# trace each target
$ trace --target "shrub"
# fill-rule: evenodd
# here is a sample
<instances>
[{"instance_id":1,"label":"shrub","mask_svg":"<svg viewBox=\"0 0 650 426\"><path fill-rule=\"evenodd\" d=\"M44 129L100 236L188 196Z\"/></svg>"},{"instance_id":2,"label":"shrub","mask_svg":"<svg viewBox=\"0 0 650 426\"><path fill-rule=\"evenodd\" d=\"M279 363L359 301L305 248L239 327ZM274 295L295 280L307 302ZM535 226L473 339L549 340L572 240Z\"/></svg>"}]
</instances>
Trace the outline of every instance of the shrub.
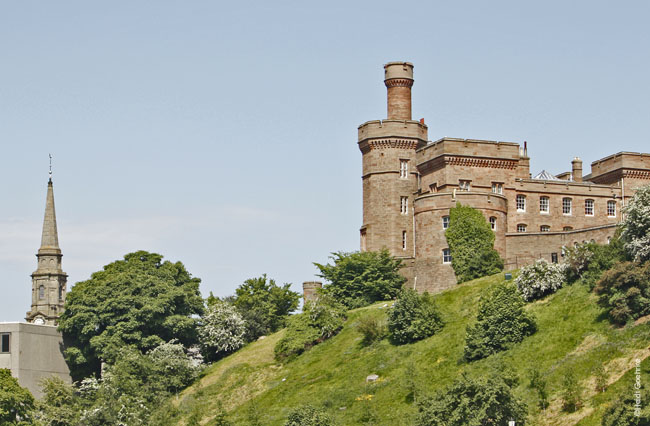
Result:
<instances>
[{"instance_id":1,"label":"shrub","mask_svg":"<svg viewBox=\"0 0 650 426\"><path fill-rule=\"evenodd\" d=\"M474 208L457 203L456 207L450 209L450 222L445 234L452 258L452 266L459 283L499 272L503 269L503 261L493 247L495 238L494 233L481 212Z\"/></svg>"},{"instance_id":2,"label":"shrub","mask_svg":"<svg viewBox=\"0 0 650 426\"><path fill-rule=\"evenodd\" d=\"M555 292L562 287L565 280L565 267L561 264L556 264L548 263L545 259L540 259L533 264L522 268L519 275L515 280L517 287L523 298L527 301L537 300Z\"/></svg>"},{"instance_id":3,"label":"shrub","mask_svg":"<svg viewBox=\"0 0 650 426\"><path fill-rule=\"evenodd\" d=\"M20 386L17 379L12 376L10 370L2 368L0 371L0 424L7 425L17 425L22 424L27 425L31 417L30 412L34 405L34 399L29 390Z\"/></svg>"},{"instance_id":4,"label":"shrub","mask_svg":"<svg viewBox=\"0 0 650 426\"><path fill-rule=\"evenodd\" d=\"M444 326L440 314L432 296L427 293L419 295L413 290L403 290L388 315L388 328L391 340L398 344L402 344L414 342L431 336Z\"/></svg>"},{"instance_id":5,"label":"shrub","mask_svg":"<svg viewBox=\"0 0 650 426\"><path fill-rule=\"evenodd\" d=\"M632 262L617 263L614 268L604 273L602 277L596 286L595 291L599 296L598 303L605 308L611 321L620 325L643 316L650 314L650 262L639 264Z\"/></svg>"},{"instance_id":6,"label":"shrub","mask_svg":"<svg viewBox=\"0 0 650 426\"><path fill-rule=\"evenodd\" d=\"M622 223L622 232L621 237L625 244L625 248L630 254L635 261L642 262L650 259L650 185L637 189L634 196L625 209L625 217Z\"/></svg>"},{"instance_id":7,"label":"shrub","mask_svg":"<svg viewBox=\"0 0 650 426\"><path fill-rule=\"evenodd\" d=\"M244 339L246 331L246 326L241 314L234 306L225 302L217 301L207 307L205 315L202 318L199 327L199 341L204 354L207 360L212 361L224 355L235 351L244 345Z\"/></svg>"},{"instance_id":8,"label":"shrub","mask_svg":"<svg viewBox=\"0 0 650 426\"><path fill-rule=\"evenodd\" d=\"M602 418L602 426L647 426L650 422L650 407L647 403L645 406L639 413L635 413L635 405L636 401L627 393L615 399L613 404L608 407L605 411Z\"/></svg>"},{"instance_id":9,"label":"shrub","mask_svg":"<svg viewBox=\"0 0 650 426\"><path fill-rule=\"evenodd\" d=\"M582 406L581 389L578 381L573 372L570 371L564 376L562 392L562 409L569 412L573 412L577 410Z\"/></svg>"},{"instance_id":10,"label":"shrub","mask_svg":"<svg viewBox=\"0 0 650 426\"><path fill-rule=\"evenodd\" d=\"M402 261L391 256L387 249L376 252L369 251L348 253L344 252L331 253L330 259L334 261L333 265L328 264L324 265L313 263L321 271L319 276L330 282L324 287L323 291L342 303L349 308L354 308L366 306L377 301L390 300L396 297L406 280L399 272L402 266Z\"/></svg>"},{"instance_id":11,"label":"shrub","mask_svg":"<svg viewBox=\"0 0 650 426\"><path fill-rule=\"evenodd\" d=\"M564 247L562 251L563 262L566 266L566 275L569 282L573 282L579 279L593 288L595 282L599 279L603 272L611 268L616 262L626 260L626 254L620 237L620 231L617 231L615 235L608 244L603 245L595 243L584 243L571 248Z\"/></svg>"},{"instance_id":12,"label":"shrub","mask_svg":"<svg viewBox=\"0 0 650 426\"><path fill-rule=\"evenodd\" d=\"M594 253L593 249L594 243L583 243L572 247L563 247L562 252L563 262L565 266L567 279L571 282L573 282L580 278L589 265Z\"/></svg>"},{"instance_id":13,"label":"shrub","mask_svg":"<svg viewBox=\"0 0 650 426\"><path fill-rule=\"evenodd\" d=\"M481 298L479 302L477 321L474 325L467 328L466 335L466 344L464 350L464 358L469 361L484 358L492 354L509 348L513 345L520 342L527 336L536 332L536 325L534 319L524 309L524 302L516 288L502 283L490 288Z\"/></svg>"},{"instance_id":14,"label":"shrub","mask_svg":"<svg viewBox=\"0 0 650 426\"><path fill-rule=\"evenodd\" d=\"M310 405L304 405L293 410L289 415L285 426L332 426L334 423L331 417L323 410Z\"/></svg>"},{"instance_id":15,"label":"shrub","mask_svg":"<svg viewBox=\"0 0 650 426\"><path fill-rule=\"evenodd\" d=\"M547 382L539 371L540 370L533 369L530 374L530 382L529 387L536 391L539 399L539 404L540 408L545 409L548 407L549 403L548 399L549 395L548 396Z\"/></svg>"},{"instance_id":16,"label":"shrub","mask_svg":"<svg viewBox=\"0 0 650 426\"><path fill-rule=\"evenodd\" d=\"M415 424L419 426L455 426L478 425L507 425L509 420L514 420L519 424L524 422L526 415L526 407L524 403L515 397L512 391L512 386L516 383L493 373L491 376L486 378L472 379L463 375L449 387L432 397L424 400L418 404L418 414Z\"/></svg>"},{"instance_id":17,"label":"shrub","mask_svg":"<svg viewBox=\"0 0 650 426\"><path fill-rule=\"evenodd\" d=\"M372 316L365 316L360 318L356 327L359 332L363 335L362 343L365 347L375 342L382 340L387 334L387 329L384 321Z\"/></svg>"},{"instance_id":18,"label":"shrub","mask_svg":"<svg viewBox=\"0 0 650 426\"><path fill-rule=\"evenodd\" d=\"M307 303L304 308L304 312L290 317L286 333L284 337L278 341L274 349L276 360L288 361L299 355L312 346L321 342L337 333L343 326L345 319L345 311L344 307L326 295L321 295L317 301Z\"/></svg>"}]
</instances>

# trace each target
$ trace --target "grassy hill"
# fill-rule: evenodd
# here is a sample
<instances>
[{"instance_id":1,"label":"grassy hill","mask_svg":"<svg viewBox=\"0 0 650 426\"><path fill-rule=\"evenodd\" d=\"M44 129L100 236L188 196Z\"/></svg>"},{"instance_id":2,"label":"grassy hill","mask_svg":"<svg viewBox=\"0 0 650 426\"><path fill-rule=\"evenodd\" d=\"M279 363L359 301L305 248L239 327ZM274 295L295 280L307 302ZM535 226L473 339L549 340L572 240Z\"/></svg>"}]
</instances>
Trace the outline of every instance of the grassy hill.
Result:
<instances>
[{"instance_id":1,"label":"grassy hill","mask_svg":"<svg viewBox=\"0 0 650 426\"><path fill-rule=\"evenodd\" d=\"M313 348L293 361L283 365L273 360L273 346L282 337L283 331L251 344L208 368L202 378L172 401L177 411L176 424L187 424L190 417L209 425L221 405L228 413L228 417L235 425L246 425L251 416L258 417L262 425L282 425L291 409L306 403L324 407L342 425L368 424L381 425L411 425L416 411L409 389L409 381L415 380L427 394L442 389L462 373L472 376L484 374L492 369L510 368L520 377L515 393L529 405L529 424L560 425L598 425L605 408L623 393L632 393L635 359L642 359L643 380L650 381L649 343L650 339L650 322L641 321L623 328L614 328L606 319L586 286L578 284L564 288L552 296L527 306L537 319L539 330L511 350L469 364L461 361L466 326L474 321L481 291L503 280L503 273L466 283L436 296L446 324L439 334L414 344L395 346L385 340L368 347L361 346L361 336L354 327L362 316L386 317L387 303L382 303L350 312L344 329L335 337ZM584 407L576 413L562 413L560 397L563 379L568 371L574 371L583 389ZM528 387L529 370L537 368L548 381L552 404L544 412L538 408L536 393ZM605 365L609 386L605 393L596 393L594 370L599 365ZM375 383L366 385L366 376L376 373L381 378Z\"/></svg>"}]
</instances>

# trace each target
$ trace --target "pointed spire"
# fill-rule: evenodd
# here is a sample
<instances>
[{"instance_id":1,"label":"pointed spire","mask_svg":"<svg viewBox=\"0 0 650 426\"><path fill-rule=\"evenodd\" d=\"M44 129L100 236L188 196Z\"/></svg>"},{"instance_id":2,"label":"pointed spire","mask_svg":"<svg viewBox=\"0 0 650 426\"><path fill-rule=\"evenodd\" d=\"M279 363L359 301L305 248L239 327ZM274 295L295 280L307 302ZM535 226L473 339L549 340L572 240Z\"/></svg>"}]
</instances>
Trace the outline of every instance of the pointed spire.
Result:
<instances>
[{"instance_id":1,"label":"pointed spire","mask_svg":"<svg viewBox=\"0 0 650 426\"><path fill-rule=\"evenodd\" d=\"M56 220L55 208L53 190L53 184L50 176L48 184L45 213L44 218L42 235L41 246L38 253L46 252L50 252L54 251L60 253Z\"/></svg>"}]
</instances>

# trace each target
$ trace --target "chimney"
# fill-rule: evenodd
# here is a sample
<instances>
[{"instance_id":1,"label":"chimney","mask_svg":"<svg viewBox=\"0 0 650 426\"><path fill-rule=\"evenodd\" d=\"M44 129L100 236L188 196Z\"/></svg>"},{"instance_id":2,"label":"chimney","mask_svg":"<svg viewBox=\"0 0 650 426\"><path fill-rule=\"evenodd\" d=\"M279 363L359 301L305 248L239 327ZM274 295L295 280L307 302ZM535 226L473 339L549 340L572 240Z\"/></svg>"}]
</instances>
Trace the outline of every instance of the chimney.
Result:
<instances>
[{"instance_id":1,"label":"chimney","mask_svg":"<svg viewBox=\"0 0 650 426\"><path fill-rule=\"evenodd\" d=\"M313 301L317 300L318 296L318 290L322 288L322 282L314 281L309 281L307 282L303 282L303 302L306 303L309 301Z\"/></svg>"},{"instance_id":2,"label":"chimney","mask_svg":"<svg viewBox=\"0 0 650 426\"><path fill-rule=\"evenodd\" d=\"M403 120L411 120L411 88L413 84L413 64L406 62L390 62L384 65L385 73L385 84L387 88L387 99L388 119Z\"/></svg>"},{"instance_id":3,"label":"chimney","mask_svg":"<svg viewBox=\"0 0 650 426\"><path fill-rule=\"evenodd\" d=\"M580 158L576 157L572 160L572 171L573 181L577 182L581 182L583 181L582 176L582 161Z\"/></svg>"}]
</instances>

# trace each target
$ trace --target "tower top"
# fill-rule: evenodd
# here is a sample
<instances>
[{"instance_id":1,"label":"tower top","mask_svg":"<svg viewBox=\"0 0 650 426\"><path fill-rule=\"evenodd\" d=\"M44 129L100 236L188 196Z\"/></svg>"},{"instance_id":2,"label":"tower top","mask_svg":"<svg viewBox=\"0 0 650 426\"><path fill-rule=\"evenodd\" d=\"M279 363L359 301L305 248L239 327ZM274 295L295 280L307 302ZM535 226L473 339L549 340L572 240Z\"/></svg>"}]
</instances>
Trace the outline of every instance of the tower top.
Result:
<instances>
[{"instance_id":1,"label":"tower top","mask_svg":"<svg viewBox=\"0 0 650 426\"><path fill-rule=\"evenodd\" d=\"M53 185L51 177L49 178L48 185L46 203L43 226L42 233L41 245L39 249L39 254L60 254L61 252L59 247L57 226L53 190Z\"/></svg>"},{"instance_id":2,"label":"tower top","mask_svg":"<svg viewBox=\"0 0 650 426\"><path fill-rule=\"evenodd\" d=\"M384 65L385 77L384 82L387 88L387 99L388 119L405 120L411 120L411 88L413 84L413 64L408 62L390 62Z\"/></svg>"}]
</instances>

